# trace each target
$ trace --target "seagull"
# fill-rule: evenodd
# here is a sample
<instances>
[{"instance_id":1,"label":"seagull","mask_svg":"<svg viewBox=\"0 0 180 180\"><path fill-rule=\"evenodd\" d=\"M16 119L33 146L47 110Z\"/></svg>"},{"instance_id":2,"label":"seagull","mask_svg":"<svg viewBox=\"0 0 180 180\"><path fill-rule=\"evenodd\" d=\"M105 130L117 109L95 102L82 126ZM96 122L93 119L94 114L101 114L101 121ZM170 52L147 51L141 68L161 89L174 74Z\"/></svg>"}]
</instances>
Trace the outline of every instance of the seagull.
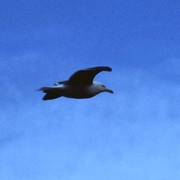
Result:
<instances>
[{"instance_id":1,"label":"seagull","mask_svg":"<svg viewBox=\"0 0 180 180\"><path fill-rule=\"evenodd\" d=\"M93 81L94 77L99 73L103 71L112 71L112 69L110 67L106 66L97 66L99 67L94 67L80 70L76 71L74 74L72 74L68 80L63 81L55 83L54 86L46 87L42 87L38 90L45 93L45 96L41 99L46 100L50 100L58 98L63 96L63 97L80 99L89 98L93 97L102 92L106 92L113 93L113 91L109 89L104 85L101 83L100 83Z\"/></svg>"}]
</instances>

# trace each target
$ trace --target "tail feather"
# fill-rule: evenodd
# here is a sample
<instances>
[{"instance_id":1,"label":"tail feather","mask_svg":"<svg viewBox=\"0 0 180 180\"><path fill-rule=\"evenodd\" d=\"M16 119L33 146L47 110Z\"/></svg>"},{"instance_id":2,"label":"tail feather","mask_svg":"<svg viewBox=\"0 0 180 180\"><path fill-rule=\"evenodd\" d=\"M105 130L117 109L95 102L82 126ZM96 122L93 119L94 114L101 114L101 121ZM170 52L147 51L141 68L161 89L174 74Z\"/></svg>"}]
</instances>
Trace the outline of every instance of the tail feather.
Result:
<instances>
[{"instance_id":1,"label":"tail feather","mask_svg":"<svg viewBox=\"0 0 180 180\"><path fill-rule=\"evenodd\" d=\"M48 93L48 91L52 88L48 87L42 87L36 91L43 91L44 93Z\"/></svg>"},{"instance_id":2,"label":"tail feather","mask_svg":"<svg viewBox=\"0 0 180 180\"><path fill-rule=\"evenodd\" d=\"M49 100L58 98L62 96L62 90L58 87L53 87L55 86L51 87L42 87L39 89L37 90L42 91L45 93L46 93L42 99L45 100Z\"/></svg>"},{"instance_id":3,"label":"tail feather","mask_svg":"<svg viewBox=\"0 0 180 180\"><path fill-rule=\"evenodd\" d=\"M48 93L41 99L46 100L50 100L55 99L61 97L61 95L54 93Z\"/></svg>"},{"instance_id":4,"label":"tail feather","mask_svg":"<svg viewBox=\"0 0 180 180\"><path fill-rule=\"evenodd\" d=\"M42 88L38 89L38 91L43 91L44 93L48 93L55 90L54 88L50 87L40 87Z\"/></svg>"}]
</instances>

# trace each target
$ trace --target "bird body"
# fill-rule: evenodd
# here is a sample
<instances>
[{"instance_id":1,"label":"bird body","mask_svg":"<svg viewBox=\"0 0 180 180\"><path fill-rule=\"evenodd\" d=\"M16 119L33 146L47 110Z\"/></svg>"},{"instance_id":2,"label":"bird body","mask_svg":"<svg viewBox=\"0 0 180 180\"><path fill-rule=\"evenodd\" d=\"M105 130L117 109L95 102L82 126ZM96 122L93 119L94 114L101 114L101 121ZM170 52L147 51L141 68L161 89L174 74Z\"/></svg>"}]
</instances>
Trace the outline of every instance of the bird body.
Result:
<instances>
[{"instance_id":1,"label":"bird body","mask_svg":"<svg viewBox=\"0 0 180 180\"><path fill-rule=\"evenodd\" d=\"M105 87L103 84L93 81L93 79L95 76L97 74L102 71L111 71L111 68L102 66L104 67L98 67L90 68L78 71L73 74L68 80L55 83L54 86L48 87L43 87L39 89L45 93L46 93L44 97L43 96L43 100L48 100L58 98L62 96L70 98L82 99L86 98L90 98L102 92L106 92L113 93L113 91Z\"/></svg>"}]
</instances>

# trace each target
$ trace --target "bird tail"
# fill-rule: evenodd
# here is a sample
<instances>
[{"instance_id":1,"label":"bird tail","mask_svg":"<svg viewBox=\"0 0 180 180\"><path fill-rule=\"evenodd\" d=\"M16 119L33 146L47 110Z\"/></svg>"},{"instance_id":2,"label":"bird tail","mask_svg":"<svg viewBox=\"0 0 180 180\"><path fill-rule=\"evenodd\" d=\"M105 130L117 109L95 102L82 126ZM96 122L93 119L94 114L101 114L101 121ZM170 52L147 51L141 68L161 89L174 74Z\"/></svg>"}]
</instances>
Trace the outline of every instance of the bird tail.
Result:
<instances>
[{"instance_id":1,"label":"bird tail","mask_svg":"<svg viewBox=\"0 0 180 180\"><path fill-rule=\"evenodd\" d=\"M54 89L51 87L42 87L36 91L43 91L44 93L48 93L52 91Z\"/></svg>"},{"instance_id":2,"label":"bird tail","mask_svg":"<svg viewBox=\"0 0 180 180\"><path fill-rule=\"evenodd\" d=\"M61 97L61 93L59 88L49 87L41 87L41 88L37 90L39 91L44 91L42 92L46 93L42 99L44 100L48 100L55 99Z\"/></svg>"},{"instance_id":3,"label":"bird tail","mask_svg":"<svg viewBox=\"0 0 180 180\"><path fill-rule=\"evenodd\" d=\"M54 93L46 93L44 97L41 99L46 100L50 100L55 99L61 97L61 95Z\"/></svg>"}]
</instances>

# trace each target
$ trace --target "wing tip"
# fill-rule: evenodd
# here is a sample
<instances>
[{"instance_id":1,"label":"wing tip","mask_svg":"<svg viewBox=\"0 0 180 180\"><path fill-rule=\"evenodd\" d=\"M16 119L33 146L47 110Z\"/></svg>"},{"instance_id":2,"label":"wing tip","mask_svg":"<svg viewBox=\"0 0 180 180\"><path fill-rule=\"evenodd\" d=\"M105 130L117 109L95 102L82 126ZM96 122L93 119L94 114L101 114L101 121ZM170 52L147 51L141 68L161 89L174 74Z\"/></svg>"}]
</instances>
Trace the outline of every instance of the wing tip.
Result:
<instances>
[{"instance_id":1,"label":"wing tip","mask_svg":"<svg viewBox=\"0 0 180 180\"><path fill-rule=\"evenodd\" d=\"M89 70L94 70L92 69L96 70L107 71L112 71L112 68L108 66L95 66L97 67L93 67L86 69Z\"/></svg>"},{"instance_id":2,"label":"wing tip","mask_svg":"<svg viewBox=\"0 0 180 180\"><path fill-rule=\"evenodd\" d=\"M112 71L112 68L107 66L106 67L107 71Z\"/></svg>"}]
</instances>

